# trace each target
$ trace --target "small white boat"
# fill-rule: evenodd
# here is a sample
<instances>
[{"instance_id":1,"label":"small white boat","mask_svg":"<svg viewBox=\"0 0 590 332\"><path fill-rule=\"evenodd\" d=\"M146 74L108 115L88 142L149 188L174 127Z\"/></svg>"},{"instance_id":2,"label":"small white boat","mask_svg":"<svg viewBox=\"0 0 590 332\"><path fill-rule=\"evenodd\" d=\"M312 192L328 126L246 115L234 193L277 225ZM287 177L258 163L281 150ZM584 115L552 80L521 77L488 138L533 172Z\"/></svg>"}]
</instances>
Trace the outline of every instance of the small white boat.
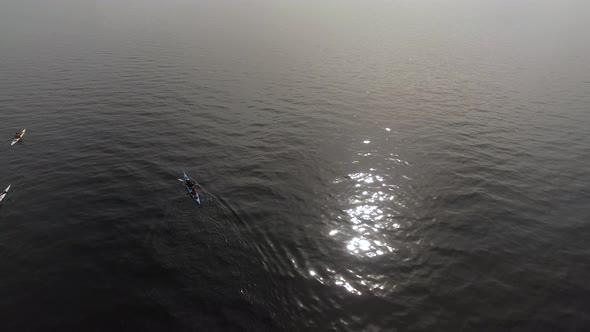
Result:
<instances>
[{"instance_id":1,"label":"small white boat","mask_svg":"<svg viewBox=\"0 0 590 332\"><path fill-rule=\"evenodd\" d=\"M24 135L26 131L26 129L23 129L18 132L21 135L18 137L16 137L12 140L11 145L12 146L18 142Z\"/></svg>"},{"instance_id":2,"label":"small white boat","mask_svg":"<svg viewBox=\"0 0 590 332\"><path fill-rule=\"evenodd\" d=\"M10 184L0 195L0 202L4 199L8 192L11 186Z\"/></svg>"}]
</instances>

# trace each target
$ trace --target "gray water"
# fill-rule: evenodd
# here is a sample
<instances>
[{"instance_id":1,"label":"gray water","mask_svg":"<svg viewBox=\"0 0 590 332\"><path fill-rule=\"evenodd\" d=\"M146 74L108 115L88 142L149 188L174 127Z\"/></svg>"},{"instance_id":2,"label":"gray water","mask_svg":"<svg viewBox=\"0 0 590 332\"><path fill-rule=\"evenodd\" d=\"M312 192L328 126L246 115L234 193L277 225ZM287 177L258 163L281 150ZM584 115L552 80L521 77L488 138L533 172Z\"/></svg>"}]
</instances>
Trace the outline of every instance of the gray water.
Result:
<instances>
[{"instance_id":1,"label":"gray water","mask_svg":"<svg viewBox=\"0 0 590 332\"><path fill-rule=\"evenodd\" d=\"M0 323L5 331L508 331L586 331L590 329L590 249L587 244L590 233L590 42L590 3L583 1L484 0L480 1L310 0L134 0L74 1L0 0L0 138L0 187L13 186L0 207ZM200 183L203 205L198 208L177 180L183 169ZM24 140L10 148L11 135L19 128L28 128Z\"/></svg>"}]
</instances>

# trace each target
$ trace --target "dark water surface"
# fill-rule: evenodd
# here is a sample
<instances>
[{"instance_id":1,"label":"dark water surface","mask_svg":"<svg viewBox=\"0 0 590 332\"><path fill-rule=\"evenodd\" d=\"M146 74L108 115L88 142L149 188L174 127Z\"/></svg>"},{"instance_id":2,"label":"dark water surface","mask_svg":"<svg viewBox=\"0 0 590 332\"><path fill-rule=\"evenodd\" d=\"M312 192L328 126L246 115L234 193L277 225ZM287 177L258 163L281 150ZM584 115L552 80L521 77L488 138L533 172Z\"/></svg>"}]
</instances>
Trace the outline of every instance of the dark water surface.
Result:
<instances>
[{"instance_id":1,"label":"dark water surface","mask_svg":"<svg viewBox=\"0 0 590 332\"><path fill-rule=\"evenodd\" d=\"M590 7L587 1L482 0L366 1L177 0L69 1L0 1L0 176L0 187L14 186L0 206L0 330L13 331L590 331L590 92ZM182 168L204 187L202 208L195 206L177 179ZM28 129L22 142L10 148L10 137L20 126Z\"/></svg>"}]
</instances>

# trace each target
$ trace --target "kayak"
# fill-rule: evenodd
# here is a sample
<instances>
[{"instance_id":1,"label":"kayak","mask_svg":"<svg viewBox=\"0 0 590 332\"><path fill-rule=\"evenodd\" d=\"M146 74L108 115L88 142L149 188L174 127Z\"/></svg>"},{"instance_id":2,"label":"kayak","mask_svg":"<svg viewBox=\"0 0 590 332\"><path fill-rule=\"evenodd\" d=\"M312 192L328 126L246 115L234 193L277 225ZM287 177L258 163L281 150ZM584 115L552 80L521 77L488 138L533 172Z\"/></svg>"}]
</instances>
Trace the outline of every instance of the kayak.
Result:
<instances>
[{"instance_id":1,"label":"kayak","mask_svg":"<svg viewBox=\"0 0 590 332\"><path fill-rule=\"evenodd\" d=\"M183 176L185 188L186 188L189 194L198 205L201 205L200 198L198 193L198 191L194 197L191 193L192 189L187 185L186 184L186 180L188 180L190 179L187 174L183 171Z\"/></svg>"},{"instance_id":2,"label":"kayak","mask_svg":"<svg viewBox=\"0 0 590 332\"><path fill-rule=\"evenodd\" d=\"M11 146L12 146L18 142L24 135L26 131L26 129L23 129L21 132L21 136L18 138L14 138L12 141Z\"/></svg>"},{"instance_id":3,"label":"kayak","mask_svg":"<svg viewBox=\"0 0 590 332\"><path fill-rule=\"evenodd\" d=\"M7 193L9 190L11 186L10 184L2 193L1 195L0 193L0 202L2 201L7 194Z\"/></svg>"}]
</instances>

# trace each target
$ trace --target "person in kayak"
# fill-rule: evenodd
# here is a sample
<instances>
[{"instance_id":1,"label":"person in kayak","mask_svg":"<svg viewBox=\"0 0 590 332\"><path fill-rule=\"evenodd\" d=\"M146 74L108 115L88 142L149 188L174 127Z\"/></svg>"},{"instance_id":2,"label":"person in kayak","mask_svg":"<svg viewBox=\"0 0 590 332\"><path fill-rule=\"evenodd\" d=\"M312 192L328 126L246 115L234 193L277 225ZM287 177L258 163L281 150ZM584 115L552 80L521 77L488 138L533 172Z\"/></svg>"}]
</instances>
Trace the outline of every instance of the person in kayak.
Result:
<instances>
[{"instance_id":1,"label":"person in kayak","mask_svg":"<svg viewBox=\"0 0 590 332\"><path fill-rule=\"evenodd\" d=\"M185 183L189 188L193 188L194 186L193 182L189 179L187 179Z\"/></svg>"},{"instance_id":2,"label":"person in kayak","mask_svg":"<svg viewBox=\"0 0 590 332\"><path fill-rule=\"evenodd\" d=\"M20 130L19 132L18 132L15 134L15 138L21 138L22 134Z\"/></svg>"},{"instance_id":3,"label":"person in kayak","mask_svg":"<svg viewBox=\"0 0 590 332\"><path fill-rule=\"evenodd\" d=\"M195 197L198 197L196 189L195 190L194 186L191 192L191 195Z\"/></svg>"}]
</instances>

